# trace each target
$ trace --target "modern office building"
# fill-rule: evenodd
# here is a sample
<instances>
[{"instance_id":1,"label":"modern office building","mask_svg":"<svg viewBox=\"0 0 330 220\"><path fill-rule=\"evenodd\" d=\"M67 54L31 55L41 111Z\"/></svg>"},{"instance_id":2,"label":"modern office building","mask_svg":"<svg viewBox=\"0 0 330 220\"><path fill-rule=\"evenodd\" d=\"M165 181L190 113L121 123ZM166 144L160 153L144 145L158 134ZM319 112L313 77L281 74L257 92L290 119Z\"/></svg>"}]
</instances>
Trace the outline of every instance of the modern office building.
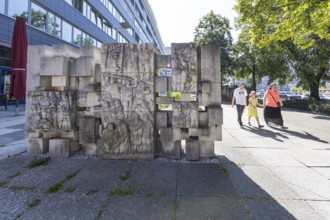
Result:
<instances>
[{"instance_id":1,"label":"modern office building","mask_svg":"<svg viewBox=\"0 0 330 220\"><path fill-rule=\"evenodd\" d=\"M28 44L35 45L69 44L78 47L85 45L93 45L100 47L102 43L108 43L119 42L124 43L128 42L137 43L150 43L154 45L160 53L164 53L164 48L162 40L158 30L154 14L149 4L148 0L0 0L0 66L10 66L10 47L15 18L17 16L25 17L27 21Z\"/></svg>"}]
</instances>

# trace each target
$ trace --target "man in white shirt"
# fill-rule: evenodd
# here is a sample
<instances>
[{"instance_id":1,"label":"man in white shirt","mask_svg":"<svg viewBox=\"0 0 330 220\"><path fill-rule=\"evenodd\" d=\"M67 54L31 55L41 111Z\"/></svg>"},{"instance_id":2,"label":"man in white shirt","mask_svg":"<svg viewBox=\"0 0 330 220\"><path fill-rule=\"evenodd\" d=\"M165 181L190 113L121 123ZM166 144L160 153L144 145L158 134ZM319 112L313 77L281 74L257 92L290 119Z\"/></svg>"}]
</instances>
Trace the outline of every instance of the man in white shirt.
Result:
<instances>
[{"instance_id":1,"label":"man in white shirt","mask_svg":"<svg viewBox=\"0 0 330 220\"><path fill-rule=\"evenodd\" d=\"M233 108L235 103L236 104L237 114L238 115L237 120L240 126L242 127L243 125L242 120L242 116L244 109L246 105L247 90L245 88L245 84L243 83L241 83L238 88L235 89L233 95L232 102L232 106Z\"/></svg>"}]
</instances>

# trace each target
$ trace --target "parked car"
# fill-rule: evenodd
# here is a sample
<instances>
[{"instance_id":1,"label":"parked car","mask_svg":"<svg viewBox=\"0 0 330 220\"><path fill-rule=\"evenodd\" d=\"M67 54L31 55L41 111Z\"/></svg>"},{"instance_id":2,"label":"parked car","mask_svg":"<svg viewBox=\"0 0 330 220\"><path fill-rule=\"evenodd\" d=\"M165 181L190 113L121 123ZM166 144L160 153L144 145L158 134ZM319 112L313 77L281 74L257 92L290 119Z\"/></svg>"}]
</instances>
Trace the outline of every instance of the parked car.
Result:
<instances>
[{"instance_id":1,"label":"parked car","mask_svg":"<svg viewBox=\"0 0 330 220\"><path fill-rule=\"evenodd\" d=\"M301 95L301 100L309 100L310 96L310 93L305 93Z\"/></svg>"},{"instance_id":2,"label":"parked car","mask_svg":"<svg viewBox=\"0 0 330 220\"><path fill-rule=\"evenodd\" d=\"M290 91L280 91L279 94L281 98L283 101L288 100L296 100L301 99L301 97Z\"/></svg>"},{"instance_id":3,"label":"parked car","mask_svg":"<svg viewBox=\"0 0 330 220\"><path fill-rule=\"evenodd\" d=\"M330 96L326 95L322 93L320 93L319 96L321 100L326 100L330 101Z\"/></svg>"}]
</instances>

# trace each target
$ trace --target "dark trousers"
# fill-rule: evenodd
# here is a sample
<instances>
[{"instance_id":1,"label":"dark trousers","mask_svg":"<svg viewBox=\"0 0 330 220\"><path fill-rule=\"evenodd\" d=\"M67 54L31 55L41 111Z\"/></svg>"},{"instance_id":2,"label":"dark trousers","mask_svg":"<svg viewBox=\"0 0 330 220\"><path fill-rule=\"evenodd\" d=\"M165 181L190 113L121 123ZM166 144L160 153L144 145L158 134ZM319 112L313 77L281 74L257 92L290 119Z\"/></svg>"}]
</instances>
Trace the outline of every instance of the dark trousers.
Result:
<instances>
[{"instance_id":1,"label":"dark trousers","mask_svg":"<svg viewBox=\"0 0 330 220\"><path fill-rule=\"evenodd\" d=\"M238 124L242 124L242 116L245 106L243 105L236 105L237 113L237 121L240 123Z\"/></svg>"}]
</instances>

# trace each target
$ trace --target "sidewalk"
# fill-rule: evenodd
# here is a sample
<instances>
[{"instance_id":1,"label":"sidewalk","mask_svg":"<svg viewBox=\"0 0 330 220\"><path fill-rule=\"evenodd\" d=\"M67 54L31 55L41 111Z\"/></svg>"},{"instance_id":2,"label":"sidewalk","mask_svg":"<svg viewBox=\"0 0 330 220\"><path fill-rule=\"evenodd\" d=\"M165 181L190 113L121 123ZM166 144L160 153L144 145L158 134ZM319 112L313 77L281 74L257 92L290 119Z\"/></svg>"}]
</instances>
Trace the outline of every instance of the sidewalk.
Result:
<instances>
[{"instance_id":1,"label":"sidewalk","mask_svg":"<svg viewBox=\"0 0 330 220\"><path fill-rule=\"evenodd\" d=\"M269 128L259 129L252 127L240 128L235 120L236 110L224 104L224 116L223 141L215 143L215 151L219 156L214 159L195 162L168 160L161 157L152 161L103 160L96 157L85 157L79 153L70 158L51 158L48 164L36 167L31 169L27 167L35 159L25 153L0 160L0 219L140 219L170 219L184 220L199 219L307 219L330 219L330 160L328 136L311 132L306 135L306 129L295 121L293 114L297 116L297 121L301 118L314 120L319 125L327 125L329 118L305 113L283 112L284 116L295 122L295 125L286 120L291 131L283 131ZM47 158L46 154L38 158Z\"/></svg>"},{"instance_id":2,"label":"sidewalk","mask_svg":"<svg viewBox=\"0 0 330 220\"><path fill-rule=\"evenodd\" d=\"M17 155L26 151L27 141L25 137L24 131L25 119L25 105L19 104L19 111L17 116L15 116L15 112L16 106L14 105L8 105L8 109L9 110L5 111L3 106L0 106L0 160L7 157Z\"/></svg>"}]
</instances>

